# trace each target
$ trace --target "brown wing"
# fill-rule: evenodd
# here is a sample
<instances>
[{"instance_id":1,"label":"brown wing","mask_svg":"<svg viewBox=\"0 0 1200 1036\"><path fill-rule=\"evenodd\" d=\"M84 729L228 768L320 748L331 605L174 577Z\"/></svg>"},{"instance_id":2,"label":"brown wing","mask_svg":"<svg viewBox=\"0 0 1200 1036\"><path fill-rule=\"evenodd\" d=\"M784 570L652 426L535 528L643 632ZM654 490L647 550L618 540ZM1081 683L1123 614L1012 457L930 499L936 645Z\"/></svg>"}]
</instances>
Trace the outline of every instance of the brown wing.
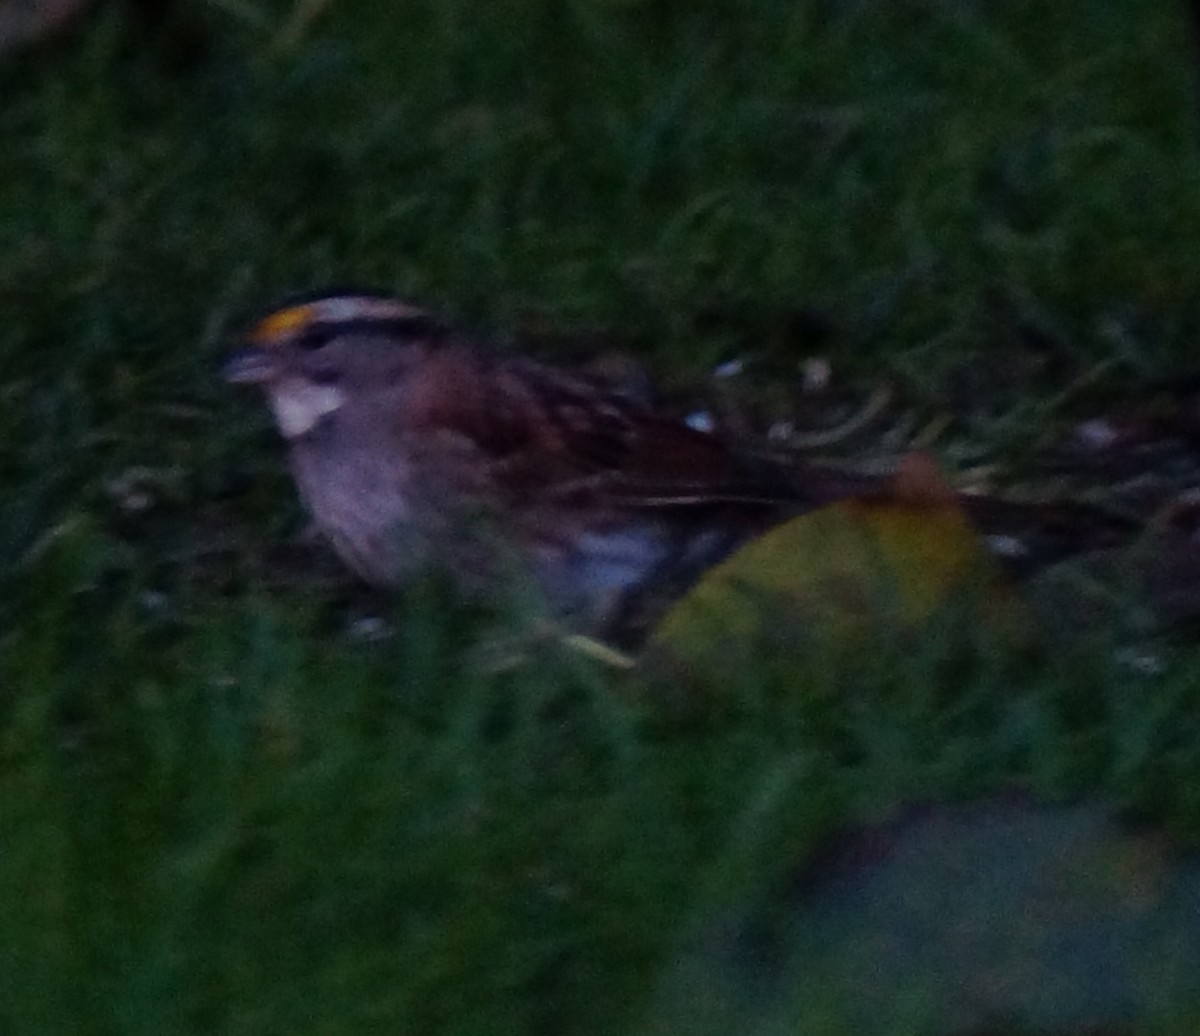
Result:
<instances>
[{"instance_id":1,"label":"brown wing","mask_svg":"<svg viewBox=\"0 0 1200 1036\"><path fill-rule=\"evenodd\" d=\"M620 507L672 508L737 502L768 505L811 503L846 495L848 491L835 485L827 471L817 482L780 465L753 462L731 451L717 438L660 415L580 378L533 361L481 352L466 344L440 348L421 369L421 383L412 394L405 424L470 444L490 471L490 482L510 499L570 500L576 496L601 497Z\"/></svg>"}]
</instances>

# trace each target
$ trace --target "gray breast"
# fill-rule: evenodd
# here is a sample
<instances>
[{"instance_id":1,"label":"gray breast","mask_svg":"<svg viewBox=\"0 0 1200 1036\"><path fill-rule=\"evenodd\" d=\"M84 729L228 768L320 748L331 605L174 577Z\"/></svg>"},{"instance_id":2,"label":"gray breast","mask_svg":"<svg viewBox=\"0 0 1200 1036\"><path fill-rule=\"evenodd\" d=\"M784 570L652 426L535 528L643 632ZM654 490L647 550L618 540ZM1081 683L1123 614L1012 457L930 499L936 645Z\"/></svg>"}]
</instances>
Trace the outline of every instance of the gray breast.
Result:
<instances>
[{"instance_id":1,"label":"gray breast","mask_svg":"<svg viewBox=\"0 0 1200 1036\"><path fill-rule=\"evenodd\" d=\"M410 466L397 444L386 444L350 434L337 417L331 416L306 435L291 441L291 466L301 497L315 521L343 559L367 581L380 584L397 584L429 562L429 547L412 500Z\"/></svg>"}]
</instances>

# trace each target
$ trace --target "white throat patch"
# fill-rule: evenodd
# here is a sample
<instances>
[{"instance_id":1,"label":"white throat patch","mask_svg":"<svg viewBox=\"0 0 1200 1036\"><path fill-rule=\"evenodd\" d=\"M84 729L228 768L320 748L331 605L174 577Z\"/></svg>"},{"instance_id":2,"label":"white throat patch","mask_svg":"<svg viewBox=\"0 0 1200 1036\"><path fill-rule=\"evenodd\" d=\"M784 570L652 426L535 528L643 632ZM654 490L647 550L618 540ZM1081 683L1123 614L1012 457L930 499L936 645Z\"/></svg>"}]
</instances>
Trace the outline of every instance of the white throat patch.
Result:
<instances>
[{"instance_id":1,"label":"white throat patch","mask_svg":"<svg viewBox=\"0 0 1200 1036\"><path fill-rule=\"evenodd\" d=\"M304 435L316 426L322 418L340 409L345 402L345 397L341 390L334 386L319 385L300 378L289 378L271 387L269 394L270 403L279 429L284 437L290 439Z\"/></svg>"}]
</instances>

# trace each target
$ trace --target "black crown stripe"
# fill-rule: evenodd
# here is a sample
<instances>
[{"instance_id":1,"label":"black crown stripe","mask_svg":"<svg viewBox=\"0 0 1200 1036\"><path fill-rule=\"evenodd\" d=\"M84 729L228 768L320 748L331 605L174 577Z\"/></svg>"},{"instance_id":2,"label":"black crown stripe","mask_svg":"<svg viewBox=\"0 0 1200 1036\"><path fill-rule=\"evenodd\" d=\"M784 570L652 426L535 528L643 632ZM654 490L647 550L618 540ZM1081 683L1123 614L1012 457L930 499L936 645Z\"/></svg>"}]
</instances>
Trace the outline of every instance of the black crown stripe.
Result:
<instances>
[{"instance_id":1,"label":"black crown stripe","mask_svg":"<svg viewBox=\"0 0 1200 1036\"><path fill-rule=\"evenodd\" d=\"M298 343L302 348L311 349L321 348L337 336L349 334L378 335L409 341L416 339L438 340L449 332L445 324L423 313L399 317L366 317L343 320L315 320L298 334Z\"/></svg>"}]
</instances>

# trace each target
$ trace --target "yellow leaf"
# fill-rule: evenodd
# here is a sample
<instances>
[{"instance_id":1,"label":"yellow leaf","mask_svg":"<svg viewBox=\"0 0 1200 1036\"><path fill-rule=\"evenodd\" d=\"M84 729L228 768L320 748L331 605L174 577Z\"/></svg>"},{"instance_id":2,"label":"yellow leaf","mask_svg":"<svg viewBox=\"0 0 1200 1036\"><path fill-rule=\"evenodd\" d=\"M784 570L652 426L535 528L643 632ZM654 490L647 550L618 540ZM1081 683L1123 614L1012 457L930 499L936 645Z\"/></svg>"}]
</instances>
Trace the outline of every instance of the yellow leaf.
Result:
<instances>
[{"instance_id":1,"label":"yellow leaf","mask_svg":"<svg viewBox=\"0 0 1200 1036\"><path fill-rule=\"evenodd\" d=\"M689 675L717 675L761 645L784 646L793 651L820 647L827 656L852 657L863 650L872 631L912 633L950 602L965 601L976 608L970 614L992 625L1013 618L1017 605L953 495L925 455L912 455L887 490L875 496L846 501L815 511L776 527L710 571L700 583L668 612L650 639L647 657Z\"/></svg>"}]
</instances>

